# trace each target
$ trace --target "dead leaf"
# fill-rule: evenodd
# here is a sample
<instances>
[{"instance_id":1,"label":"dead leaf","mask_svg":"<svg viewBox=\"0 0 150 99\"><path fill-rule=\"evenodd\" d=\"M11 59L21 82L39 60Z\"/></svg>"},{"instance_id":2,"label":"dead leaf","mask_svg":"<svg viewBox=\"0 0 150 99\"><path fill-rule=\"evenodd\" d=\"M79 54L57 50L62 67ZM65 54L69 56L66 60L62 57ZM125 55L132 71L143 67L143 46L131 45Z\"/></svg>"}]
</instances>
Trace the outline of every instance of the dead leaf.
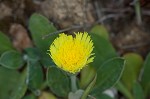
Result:
<instances>
[{"instance_id":1,"label":"dead leaf","mask_svg":"<svg viewBox=\"0 0 150 99\"><path fill-rule=\"evenodd\" d=\"M12 42L14 46L17 50L21 51L25 48L33 46L32 45L32 43L25 28L21 25L19 24L12 24L10 28L9 32L12 38Z\"/></svg>"}]
</instances>

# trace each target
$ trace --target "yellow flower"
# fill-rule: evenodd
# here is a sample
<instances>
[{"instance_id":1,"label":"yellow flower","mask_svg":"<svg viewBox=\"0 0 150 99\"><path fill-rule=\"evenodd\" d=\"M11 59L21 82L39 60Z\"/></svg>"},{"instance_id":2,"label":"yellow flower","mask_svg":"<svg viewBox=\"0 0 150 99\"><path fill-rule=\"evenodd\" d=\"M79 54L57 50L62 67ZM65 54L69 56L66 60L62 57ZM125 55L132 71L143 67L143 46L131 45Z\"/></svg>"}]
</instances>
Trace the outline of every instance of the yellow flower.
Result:
<instances>
[{"instance_id":1,"label":"yellow flower","mask_svg":"<svg viewBox=\"0 0 150 99\"><path fill-rule=\"evenodd\" d=\"M93 52L93 43L90 36L89 36L87 32L82 33L80 32L76 33L74 39L72 35L67 35L63 33L58 36L50 46L49 50L50 52L49 54L50 56L58 67L70 73L72 73L74 74L78 72L89 63L92 62L93 62L94 57L91 55L93 55L92 50Z\"/></svg>"}]
</instances>

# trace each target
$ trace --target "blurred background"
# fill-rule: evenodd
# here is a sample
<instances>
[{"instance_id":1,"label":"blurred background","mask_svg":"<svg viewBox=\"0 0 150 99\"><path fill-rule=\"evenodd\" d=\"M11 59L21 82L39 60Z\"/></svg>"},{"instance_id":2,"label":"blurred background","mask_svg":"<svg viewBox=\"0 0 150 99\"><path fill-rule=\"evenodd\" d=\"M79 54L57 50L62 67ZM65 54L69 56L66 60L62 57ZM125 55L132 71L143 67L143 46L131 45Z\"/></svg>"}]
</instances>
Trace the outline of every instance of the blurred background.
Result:
<instances>
[{"instance_id":1,"label":"blurred background","mask_svg":"<svg viewBox=\"0 0 150 99\"><path fill-rule=\"evenodd\" d=\"M90 30L90 28L96 24L101 24L105 26L109 32L110 39L113 44L119 53L121 54L125 52L131 51L135 51L139 53L144 56L145 56L150 48L149 44L150 42L149 36L150 34L150 1L148 0L140 0L139 4L135 2L138 0L0 0L0 30L10 36L13 43L15 47L19 50L21 50L26 47L32 45L30 34L28 30L28 24L30 16L35 12L39 13L45 16L56 26L58 30L62 30L66 32L79 31L86 31Z\"/></svg>"},{"instance_id":2,"label":"blurred background","mask_svg":"<svg viewBox=\"0 0 150 99\"><path fill-rule=\"evenodd\" d=\"M109 35L109 40L113 46L116 50L117 54L124 57L125 59L129 60L129 67L132 65L137 65L137 67L142 66L144 61L150 50L150 0L0 0L0 31L4 33L4 34L8 36L12 43L14 48L19 52L23 52L25 48L33 47L34 45L33 39L31 35L31 31L29 31L29 19L33 13L38 13L46 17L51 21L58 31L57 31L52 34L56 34L64 32L69 34L73 34L73 32L82 31L87 31L87 32L91 31L93 32L100 28L104 31L108 33L108 34L103 33L107 39ZM116 91L117 88L109 90L106 92L109 96L116 97L115 95L117 94L118 99L134 99L129 97L131 96L126 94L126 93L121 91L119 92ZM139 55L139 56L134 55L130 54L129 56L136 60L134 61L128 57L128 52L133 52ZM127 80L131 73L127 71L124 77ZM140 73L139 74L141 67L136 75L136 80L138 81ZM147 91L146 99L150 99ZM0 72L2 73L6 71L2 69ZM52 98L42 98L37 99L50 99ZM22 69L17 70L22 72L24 70ZM26 95L30 94L27 90ZM0 78L0 83L2 79L6 79L4 78ZM100 98L103 99L111 99L109 98ZM124 98L125 95L129 98ZM96 29L92 31L93 27ZM31 99L35 99L37 98L29 98ZM25 99L30 99L28 98L22 98ZM1 93L3 91L0 91L0 95ZM46 35L44 38L46 39ZM148 83L150 86L149 82ZM124 86L127 87L129 86ZM18 98L13 98L16 99ZM142 98L137 98L140 99Z\"/></svg>"}]
</instances>

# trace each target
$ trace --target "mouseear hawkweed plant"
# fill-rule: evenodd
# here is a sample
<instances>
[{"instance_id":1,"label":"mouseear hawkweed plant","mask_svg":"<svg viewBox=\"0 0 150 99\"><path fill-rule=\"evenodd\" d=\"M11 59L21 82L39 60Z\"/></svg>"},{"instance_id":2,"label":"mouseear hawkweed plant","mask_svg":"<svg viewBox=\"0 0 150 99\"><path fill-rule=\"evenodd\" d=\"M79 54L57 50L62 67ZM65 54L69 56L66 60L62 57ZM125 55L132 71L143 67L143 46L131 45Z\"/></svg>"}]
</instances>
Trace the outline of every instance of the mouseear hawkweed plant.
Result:
<instances>
[{"instance_id":1,"label":"mouseear hawkweed plant","mask_svg":"<svg viewBox=\"0 0 150 99\"><path fill-rule=\"evenodd\" d=\"M86 80L88 85L85 87L85 91L80 89L83 89L78 87L80 87L80 86L77 86L77 84L76 75L80 73L81 69L84 69L88 64L93 62L95 56L94 55L93 51L94 45L90 35L86 32L82 33L83 32L78 32L73 34L76 36L69 35L62 33L56 38L50 46L48 52L49 50L49 55L52 59L56 65L57 69L60 69L60 72L62 69L62 72L66 72L66 75L70 77L70 83L71 91L68 95L68 98L71 99L86 99L92 97L90 94L91 91L96 82L97 78L97 73L94 69L95 68L93 67L89 67L92 69L86 70L88 71L83 71L83 73L81 73L81 78L84 78L81 81L81 86L82 88L82 84L85 85L83 80L86 79L89 79L87 80ZM114 65L118 66L118 70L120 68L120 72L116 75L115 75L116 77L114 81L113 80L111 81L116 82L116 79L118 79L123 68L124 62L124 60L120 58L109 59L106 63L104 61L104 66L105 66L103 70L108 69L107 65ZM108 87L112 86L111 83L106 86L101 86L98 82L97 86L93 91L93 95L97 93L99 96L96 97L98 98L102 97L99 95L102 94L100 91L99 87L101 87L105 89ZM104 78L102 79L108 79L107 77L110 77L110 75L104 73L104 75L102 74ZM115 70L116 69L112 70L112 74L118 71ZM92 77L87 76L89 75L88 73L92 73L93 77L91 76ZM107 82L106 84L110 82L105 81ZM85 76L85 78L82 77ZM92 35L95 36L97 35ZM122 67L121 69L120 66ZM87 74L85 75L86 72ZM86 68L88 69L88 67ZM94 70L94 72L92 71ZM106 70L105 72L107 72ZM104 77L106 76L106 78ZM113 78L113 75L112 76Z\"/></svg>"},{"instance_id":2,"label":"mouseear hawkweed plant","mask_svg":"<svg viewBox=\"0 0 150 99\"><path fill-rule=\"evenodd\" d=\"M74 37L71 35L67 35L63 33L58 36L51 45L49 49L50 53L50 56L58 67L63 70L69 73L71 80L72 90L74 93L77 89L76 84L76 77L75 77L80 71L80 70L88 64L92 62L93 62L94 57L91 55L93 55L92 50L93 52L93 43L90 36L89 36L87 32L82 33L81 32L75 33L75 37Z\"/></svg>"},{"instance_id":3,"label":"mouseear hawkweed plant","mask_svg":"<svg viewBox=\"0 0 150 99\"><path fill-rule=\"evenodd\" d=\"M107 97L109 99L113 99L102 92L114 86L118 82L121 77L123 70L125 61L120 57L117 54L115 50L109 40L108 32L106 30L103 26L94 26L91 31L85 32L76 32L72 35L64 34L66 33L52 34L57 31L57 30L49 20L43 16L39 14L34 14L30 17L29 24L29 29L33 43L33 46L29 48L25 48L22 52L17 51L12 45L12 44L7 36L0 32L0 66L0 99L62 99L106 99L103 97ZM46 34L53 33L43 40L42 37L48 35ZM145 76L145 80L143 81L143 85L148 84ZM143 75L148 75L150 73L148 72ZM147 88L146 86L143 87Z\"/></svg>"}]
</instances>

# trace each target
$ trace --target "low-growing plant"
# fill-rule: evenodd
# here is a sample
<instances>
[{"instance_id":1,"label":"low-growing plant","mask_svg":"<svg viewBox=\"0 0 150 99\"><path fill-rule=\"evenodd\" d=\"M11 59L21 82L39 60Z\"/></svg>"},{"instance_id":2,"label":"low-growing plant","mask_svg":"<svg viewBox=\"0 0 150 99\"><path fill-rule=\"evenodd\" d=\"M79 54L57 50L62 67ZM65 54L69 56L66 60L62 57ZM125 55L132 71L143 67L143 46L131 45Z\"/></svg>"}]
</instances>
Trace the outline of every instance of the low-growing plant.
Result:
<instances>
[{"instance_id":1,"label":"low-growing plant","mask_svg":"<svg viewBox=\"0 0 150 99\"><path fill-rule=\"evenodd\" d=\"M148 98L150 95L150 77L148 76L149 74L150 68L150 64L149 62L150 58L150 54L148 54L145 61L143 60L142 56L138 55L140 54L134 53L127 53L122 56L125 58L126 62L125 68L122 76L121 79L116 86L117 89L128 99L148 99Z\"/></svg>"},{"instance_id":2,"label":"low-growing plant","mask_svg":"<svg viewBox=\"0 0 150 99\"><path fill-rule=\"evenodd\" d=\"M9 39L4 33L0 32L0 56L1 54L0 61L0 99L42 99L45 97L44 99L99 99L113 99L102 92L110 88L113 86L119 81L119 84L116 85L119 91L123 92L125 96L128 96L125 91L121 86L122 84L119 78L121 78L122 82L126 82L127 78L125 73L129 71L125 70L122 79L121 76L124 69L125 60L117 55L115 50L109 40L108 33L105 27L97 25L98 26L93 27L89 33L76 33L75 37L64 34L53 34L57 30L49 20L43 16L38 14L33 14L29 21L29 28L34 45L34 46L29 48L25 48L22 52L17 51L13 46ZM130 91L133 87L135 95L139 95L138 94L143 87L145 91L145 96L148 95L149 91L150 82L148 78L150 66L148 68L149 62L149 55L145 63L141 83L143 84L135 83L130 89ZM42 40L42 37L50 33L52 34L46 38ZM138 65L138 70L135 74L136 79L140 69ZM128 62L128 55L123 56ZM125 69L130 67L131 66L126 66ZM128 89L127 85L122 87L124 87ZM71 43L73 45L67 45ZM130 99L134 99L129 97L128 97Z\"/></svg>"}]
</instances>

